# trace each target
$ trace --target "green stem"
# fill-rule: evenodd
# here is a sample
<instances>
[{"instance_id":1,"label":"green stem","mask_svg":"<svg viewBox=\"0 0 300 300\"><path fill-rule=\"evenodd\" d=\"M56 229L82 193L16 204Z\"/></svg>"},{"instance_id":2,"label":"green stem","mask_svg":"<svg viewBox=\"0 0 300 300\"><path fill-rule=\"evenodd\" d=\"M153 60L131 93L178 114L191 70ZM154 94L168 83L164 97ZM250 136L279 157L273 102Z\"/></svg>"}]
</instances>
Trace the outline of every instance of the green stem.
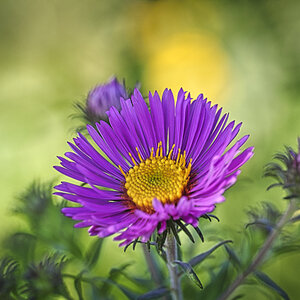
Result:
<instances>
[{"instance_id":1,"label":"green stem","mask_svg":"<svg viewBox=\"0 0 300 300\"><path fill-rule=\"evenodd\" d=\"M162 282L162 277L158 269L158 267L156 263L147 246L148 245L142 244L143 248L144 256L148 266L148 268L150 272L152 280L154 281L157 286L161 286Z\"/></svg>"},{"instance_id":2,"label":"green stem","mask_svg":"<svg viewBox=\"0 0 300 300\"><path fill-rule=\"evenodd\" d=\"M249 275L259 267L265 256L280 233L285 224L290 220L290 218L296 210L296 204L293 198L289 203L289 204L285 212L281 217L277 225L268 237L258 253L253 261L247 269L243 273L239 275L236 279L223 295L218 300L224 300L228 298L235 290L238 286L242 284L247 277Z\"/></svg>"},{"instance_id":3,"label":"green stem","mask_svg":"<svg viewBox=\"0 0 300 300\"><path fill-rule=\"evenodd\" d=\"M176 260L177 260L177 246L176 241L172 233L168 232L166 239L165 246L167 262L167 266L169 271L170 279L170 284L172 300L183 300L182 292L180 283L180 279L178 271L177 266L172 263Z\"/></svg>"}]
</instances>

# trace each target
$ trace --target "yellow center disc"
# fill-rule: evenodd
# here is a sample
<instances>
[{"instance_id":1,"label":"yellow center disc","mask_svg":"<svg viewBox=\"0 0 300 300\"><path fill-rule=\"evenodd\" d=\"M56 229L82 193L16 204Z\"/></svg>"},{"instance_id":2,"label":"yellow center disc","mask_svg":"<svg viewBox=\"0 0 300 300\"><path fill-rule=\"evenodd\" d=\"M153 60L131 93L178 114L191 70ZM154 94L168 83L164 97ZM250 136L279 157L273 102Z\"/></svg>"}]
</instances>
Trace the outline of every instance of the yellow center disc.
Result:
<instances>
[{"instance_id":1,"label":"yellow center disc","mask_svg":"<svg viewBox=\"0 0 300 300\"><path fill-rule=\"evenodd\" d=\"M172 159L172 156L174 145L168 155L163 157L162 152L161 142L159 142L155 157L154 154L154 149L152 149L150 157L145 160L142 159L140 153L138 152L140 160L139 164L136 163L131 154L130 155L135 166L133 167L125 174L120 166L120 169L125 178L125 187L128 198L133 201L136 207L148 213L154 212L152 202L154 198L158 199L161 203L176 203L182 195L189 179L191 168L191 160L186 167L185 153L180 155L180 148L176 159Z\"/></svg>"}]
</instances>

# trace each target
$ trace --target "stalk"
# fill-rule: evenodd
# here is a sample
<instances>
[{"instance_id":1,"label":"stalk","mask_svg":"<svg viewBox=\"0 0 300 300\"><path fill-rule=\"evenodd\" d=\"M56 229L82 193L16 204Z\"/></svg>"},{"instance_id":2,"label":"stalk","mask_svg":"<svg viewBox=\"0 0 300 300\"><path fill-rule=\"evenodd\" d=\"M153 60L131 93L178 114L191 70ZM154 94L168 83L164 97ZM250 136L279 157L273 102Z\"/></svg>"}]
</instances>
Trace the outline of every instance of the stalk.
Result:
<instances>
[{"instance_id":1,"label":"stalk","mask_svg":"<svg viewBox=\"0 0 300 300\"><path fill-rule=\"evenodd\" d=\"M235 290L238 286L242 284L247 277L249 275L259 267L265 256L280 233L285 224L287 223L292 215L296 209L296 202L292 199L283 215L281 217L277 225L268 237L258 253L253 261L245 271L236 278L236 279L227 290L218 300L224 300L228 298Z\"/></svg>"},{"instance_id":2,"label":"stalk","mask_svg":"<svg viewBox=\"0 0 300 300\"><path fill-rule=\"evenodd\" d=\"M148 268L150 272L152 280L154 281L157 286L161 286L162 282L162 277L159 271L155 261L152 256L147 247L147 245L143 244L143 248L144 256L148 266Z\"/></svg>"},{"instance_id":3,"label":"stalk","mask_svg":"<svg viewBox=\"0 0 300 300\"><path fill-rule=\"evenodd\" d=\"M180 279L178 270L176 265L173 264L174 261L177 260L177 246L176 241L172 233L168 232L166 239L165 246L167 262L167 266L169 271L170 279L170 284L172 300L183 300L182 292L180 283Z\"/></svg>"}]
</instances>

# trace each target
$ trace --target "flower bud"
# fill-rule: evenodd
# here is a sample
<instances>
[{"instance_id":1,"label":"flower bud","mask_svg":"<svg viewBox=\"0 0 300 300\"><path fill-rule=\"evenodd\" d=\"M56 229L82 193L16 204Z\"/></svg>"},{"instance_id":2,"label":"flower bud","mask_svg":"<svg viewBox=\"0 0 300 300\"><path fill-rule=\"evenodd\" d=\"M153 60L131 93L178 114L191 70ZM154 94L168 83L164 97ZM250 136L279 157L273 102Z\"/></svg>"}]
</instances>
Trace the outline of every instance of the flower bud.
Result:
<instances>
[{"instance_id":1,"label":"flower bud","mask_svg":"<svg viewBox=\"0 0 300 300\"><path fill-rule=\"evenodd\" d=\"M271 185L268 189L276 186L280 186L288 191L288 195L284 199L300 198L300 138L298 138L298 151L296 152L290 147L286 147L286 153L279 153L274 156L275 159L279 160L282 164L276 163L271 163L267 165L266 169L265 176L269 176L276 179L277 183Z\"/></svg>"},{"instance_id":2,"label":"flower bud","mask_svg":"<svg viewBox=\"0 0 300 300\"><path fill-rule=\"evenodd\" d=\"M107 121L108 119L106 113L113 105L119 111L121 107L120 102L120 98L126 98L128 97L125 85L118 82L117 78L113 77L108 83L96 86L95 88L90 91L87 97L86 102L86 106L84 110L86 119L89 123L93 124L102 120Z\"/></svg>"}]
</instances>

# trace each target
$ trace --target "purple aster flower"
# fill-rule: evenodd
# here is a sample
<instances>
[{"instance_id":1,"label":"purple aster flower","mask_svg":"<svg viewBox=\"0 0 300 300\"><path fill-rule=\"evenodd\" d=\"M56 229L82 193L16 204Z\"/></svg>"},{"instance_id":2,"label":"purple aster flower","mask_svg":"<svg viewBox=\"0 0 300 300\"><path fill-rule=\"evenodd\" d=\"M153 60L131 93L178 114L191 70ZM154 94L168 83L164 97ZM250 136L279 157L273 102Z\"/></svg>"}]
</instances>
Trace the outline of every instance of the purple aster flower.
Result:
<instances>
[{"instance_id":1,"label":"purple aster flower","mask_svg":"<svg viewBox=\"0 0 300 300\"><path fill-rule=\"evenodd\" d=\"M166 230L170 221L179 221L197 227L199 217L213 211L216 204L225 200L223 195L226 189L234 184L242 166L253 154L253 146L240 153L240 149L249 137L244 136L229 148L228 147L239 132L241 124L235 125L234 121L227 124L228 114L222 115L222 110L214 106L200 95L194 101L181 89L178 94L176 104L171 90L165 89L161 99L156 91L153 95L149 93L150 110L140 93L136 88L130 100L121 99L121 112L115 106L109 109L109 124L103 121L96 124L96 129L88 124L87 129L95 147L81 133L70 145L72 152L64 153L67 158L59 157L62 165L54 167L60 172L67 176L77 180L78 184L63 182L55 188L60 191L55 193L81 206L75 207L67 207L62 210L65 215L81 222L77 223L75 227L90 227L89 234L104 237L117 234L114 239L122 241L121 245L127 245L137 239L147 242L155 230L161 235ZM82 186L82 182L89 186Z\"/></svg>"},{"instance_id":2,"label":"purple aster flower","mask_svg":"<svg viewBox=\"0 0 300 300\"><path fill-rule=\"evenodd\" d=\"M128 95L124 84L119 83L116 77L113 77L109 82L101 85L97 86L89 92L87 97L85 107L81 104L77 104L77 107L83 112L85 121L93 125L96 121L97 122L101 120L108 121L107 112L113 105L117 110L121 110L120 97L127 99Z\"/></svg>"}]
</instances>

